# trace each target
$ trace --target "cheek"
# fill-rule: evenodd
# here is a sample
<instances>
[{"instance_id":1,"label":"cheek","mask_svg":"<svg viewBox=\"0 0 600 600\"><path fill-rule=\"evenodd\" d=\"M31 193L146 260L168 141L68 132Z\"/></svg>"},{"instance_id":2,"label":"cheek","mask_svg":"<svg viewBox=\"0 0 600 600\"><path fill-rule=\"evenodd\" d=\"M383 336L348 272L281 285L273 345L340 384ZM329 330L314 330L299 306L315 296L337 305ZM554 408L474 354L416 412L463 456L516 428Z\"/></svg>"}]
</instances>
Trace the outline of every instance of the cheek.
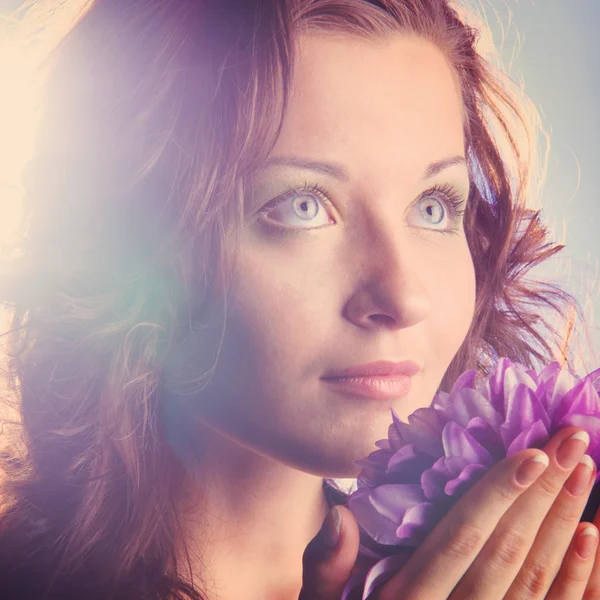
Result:
<instances>
[{"instance_id":1,"label":"cheek","mask_svg":"<svg viewBox=\"0 0 600 600\"><path fill-rule=\"evenodd\" d=\"M319 293L321 288L315 285L314 278L300 269L297 260L294 268L263 256L255 258L251 256L240 262L240 272L244 275L237 280L232 297L232 330L245 339L239 341L248 355L258 365L268 365L291 370L295 363L309 352L315 342L316 330L323 319L326 304ZM289 358L295 356L296 362Z\"/></svg>"},{"instance_id":2,"label":"cheek","mask_svg":"<svg viewBox=\"0 0 600 600\"><path fill-rule=\"evenodd\" d=\"M475 272L471 257L465 244L465 249L447 268L440 272L439 276L435 283L434 299L432 303L433 312L431 316L432 338L440 353L440 358L446 363L450 362L459 348L467 334L473 318L475 306Z\"/></svg>"}]
</instances>

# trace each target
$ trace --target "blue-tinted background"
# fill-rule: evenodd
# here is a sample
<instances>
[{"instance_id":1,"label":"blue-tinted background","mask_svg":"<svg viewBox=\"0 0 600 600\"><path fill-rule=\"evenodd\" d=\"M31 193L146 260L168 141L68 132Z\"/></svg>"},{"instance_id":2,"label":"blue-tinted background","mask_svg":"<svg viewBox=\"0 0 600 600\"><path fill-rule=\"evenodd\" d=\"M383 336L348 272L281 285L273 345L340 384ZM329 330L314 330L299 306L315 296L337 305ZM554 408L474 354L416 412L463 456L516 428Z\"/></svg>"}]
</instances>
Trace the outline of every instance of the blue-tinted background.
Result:
<instances>
[{"instance_id":1,"label":"blue-tinted background","mask_svg":"<svg viewBox=\"0 0 600 600\"><path fill-rule=\"evenodd\" d=\"M597 31L600 21L600 0L503 0L488 0L481 3L487 14L495 42L503 47L502 55L506 64L512 64L511 74L523 77L526 90L543 113L546 126L552 130L549 166L543 199L543 213L555 239L567 243L562 255L566 260L555 260L539 271L540 275L555 277L578 296L592 325L593 348L600 349L600 329L593 326L594 311L600 315L596 273L600 255L600 214L598 190L600 186L600 112L598 106L600 98L600 38ZM20 5L22 0L0 0L0 13L5 13ZM518 55L512 59L517 42L521 48Z\"/></svg>"},{"instance_id":2,"label":"blue-tinted background","mask_svg":"<svg viewBox=\"0 0 600 600\"><path fill-rule=\"evenodd\" d=\"M600 20L600 2L596 0L522 0L501 2L489 2L485 5L495 42L500 45L504 33L505 40L502 54L506 65L510 63L516 42L520 39L520 52L512 62L511 73L523 76L526 91L540 110L551 133L550 153L547 176L542 197L543 214L557 240L567 244L561 255L567 260L553 261L538 273L556 275L580 299L591 326L593 349L600 353L600 327L593 326L594 312L600 317L599 287L596 281L600 252L600 167L600 67L600 39L598 35ZM498 24L499 17L504 27Z\"/></svg>"}]
</instances>

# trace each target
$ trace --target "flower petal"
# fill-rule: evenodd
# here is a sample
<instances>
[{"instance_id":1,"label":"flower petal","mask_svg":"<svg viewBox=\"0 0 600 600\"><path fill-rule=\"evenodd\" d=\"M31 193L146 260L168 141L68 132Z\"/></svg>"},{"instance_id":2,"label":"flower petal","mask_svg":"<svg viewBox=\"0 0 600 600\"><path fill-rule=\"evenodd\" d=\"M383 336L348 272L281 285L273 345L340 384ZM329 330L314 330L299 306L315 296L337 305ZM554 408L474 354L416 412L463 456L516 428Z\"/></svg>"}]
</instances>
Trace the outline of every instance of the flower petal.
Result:
<instances>
[{"instance_id":1,"label":"flower petal","mask_svg":"<svg viewBox=\"0 0 600 600\"><path fill-rule=\"evenodd\" d=\"M445 410L451 403L451 395L448 393L443 391L439 391L435 396L433 400L430 405L430 408L438 410Z\"/></svg>"},{"instance_id":2,"label":"flower petal","mask_svg":"<svg viewBox=\"0 0 600 600\"><path fill-rule=\"evenodd\" d=\"M580 414L588 416L600 417L600 398L590 379L584 378L575 385L562 399L553 416L553 424L557 424L563 421L566 414Z\"/></svg>"},{"instance_id":3,"label":"flower petal","mask_svg":"<svg viewBox=\"0 0 600 600\"><path fill-rule=\"evenodd\" d=\"M500 414L506 415L508 410L510 394L519 383L529 388L533 391L537 390L538 385L530 376L524 366L517 363L513 363L504 357L499 360L498 368L495 373L488 381L488 389L491 394L490 401Z\"/></svg>"},{"instance_id":4,"label":"flower petal","mask_svg":"<svg viewBox=\"0 0 600 600\"><path fill-rule=\"evenodd\" d=\"M423 472L420 480L424 495L427 500L433 500L443 494L446 483L452 476L445 464L446 462L443 456L432 465L432 467Z\"/></svg>"},{"instance_id":5,"label":"flower petal","mask_svg":"<svg viewBox=\"0 0 600 600\"><path fill-rule=\"evenodd\" d=\"M391 450L390 444L388 439L381 439L383 440L378 440L375 444L378 448L386 450Z\"/></svg>"},{"instance_id":6,"label":"flower petal","mask_svg":"<svg viewBox=\"0 0 600 600\"><path fill-rule=\"evenodd\" d=\"M548 380L546 390L546 403L547 409L550 414L554 413L559 405L567 393L575 387L579 380L569 372L567 368L563 368L556 373Z\"/></svg>"},{"instance_id":7,"label":"flower petal","mask_svg":"<svg viewBox=\"0 0 600 600\"><path fill-rule=\"evenodd\" d=\"M401 524L396 531L396 536L407 545L417 547L431 530L434 524L438 521L440 514L440 507L430 503L424 502L408 509L405 514Z\"/></svg>"},{"instance_id":8,"label":"flower petal","mask_svg":"<svg viewBox=\"0 0 600 600\"><path fill-rule=\"evenodd\" d=\"M455 394L464 388L469 388L474 389L476 379L477 371L473 369L474 370L468 370L464 372L458 377L451 390L451 395Z\"/></svg>"},{"instance_id":9,"label":"flower petal","mask_svg":"<svg viewBox=\"0 0 600 600\"><path fill-rule=\"evenodd\" d=\"M366 487L371 488L384 484L388 481L385 473L378 469L371 468L367 466L363 466L363 467L357 478L357 488L364 488ZM359 463L363 461L355 461Z\"/></svg>"},{"instance_id":10,"label":"flower petal","mask_svg":"<svg viewBox=\"0 0 600 600\"><path fill-rule=\"evenodd\" d=\"M360 488L348 498L348 505L360 526L366 531L369 536L379 543L389 545L399 545L395 531L401 523L405 513L409 508L425 501L424 495L420 485L385 484L374 488Z\"/></svg>"},{"instance_id":11,"label":"flower petal","mask_svg":"<svg viewBox=\"0 0 600 600\"><path fill-rule=\"evenodd\" d=\"M600 368L599 368L586 375L585 379L589 379L592 383L597 392L600 392Z\"/></svg>"},{"instance_id":12,"label":"flower petal","mask_svg":"<svg viewBox=\"0 0 600 600\"><path fill-rule=\"evenodd\" d=\"M418 409L408 417L409 424L402 422L393 411L393 424L398 434L398 439L401 441L402 445L413 444L415 448L432 456L437 457L442 453L442 445L440 439L442 430L445 422L442 416L438 411L428 408Z\"/></svg>"},{"instance_id":13,"label":"flower petal","mask_svg":"<svg viewBox=\"0 0 600 600\"><path fill-rule=\"evenodd\" d=\"M549 381L548 380L557 376L561 369L561 364L557 361L553 361L546 366L542 370L538 376L538 383Z\"/></svg>"},{"instance_id":14,"label":"flower petal","mask_svg":"<svg viewBox=\"0 0 600 600\"><path fill-rule=\"evenodd\" d=\"M499 360L495 370L488 378L484 386L483 393L496 410L503 415L505 414L504 394L505 378L505 374L508 369L512 368L513 363L507 357L501 357Z\"/></svg>"},{"instance_id":15,"label":"flower petal","mask_svg":"<svg viewBox=\"0 0 600 600\"><path fill-rule=\"evenodd\" d=\"M530 429L536 420L541 420L548 430L550 429L551 419L531 388L518 382L511 391L505 390L505 394L508 398L506 421L500 428L500 432L506 448L510 447L514 439L524 430Z\"/></svg>"},{"instance_id":16,"label":"flower petal","mask_svg":"<svg viewBox=\"0 0 600 600\"><path fill-rule=\"evenodd\" d=\"M478 386L476 371L465 371L455 382L450 393L438 392L428 408L418 409L403 423L393 410L387 439L376 443L377 449L357 464L363 468L357 480L358 488L349 498L348 504L361 528L361 547L366 559L375 561L361 577L369 579L369 586L363 590L365 597L382 584L388 575L386 566L402 547L419 545L429 532L457 500L495 463L526 448L541 447L558 430L571 424L590 432L591 441L588 453L596 463L600 464L600 368L580 379L555 360L539 372L501 356L494 371ZM600 472L595 479L600 486Z\"/></svg>"},{"instance_id":17,"label":"flower petal","mask_svg":"<svg viewBox=\"0 0 600 600\"><path fill-rule=\"evenodd\" d=\"M471 436L467 430L453 422L449 422L444 428L442 435L442 441L444 452L447 457L459 457L469 462L480 464L491 464L492 460L488 451Z\"/></svg>"},{"instance_id":18,"label":"flower petal","mask_svg":"<svg viewBox=\"0 0 600 600\"><path fill-rule=\"evenodd\" d=\"M511 443L507 451L506 456L510 456L527 448L540 448L549 440L550 436L549 431L541 420L538 420L528 429L520 433Z\"/></svg>"},{"instance_id":19,"label":"flower petal","mask_svg":"<svg viewBox=\"0 0 600 600\"><path fill-rule=\"evenodd\" d=\"M444 491L447 496L461 496L464 492L481 478L488 470L485 466L477 464L468 464L461 472L459 476L447 482Z\"/></svg>"},{"instance_id":20,"label":"flower petal","mask_svg":"<svg viewBox=\"0 0 600 600\"><path fill-rule=\"evenodd\" d=\"M447 415L448 420L451 420L466 428L470 420L476 417L479 417L491 424L494 427L499 427L504 420L502 416L479 391L473 389L465 388L454 396L451 411L451 415Z\"/></svg>"},{"instance_id":21,"label":"flower petal","mask_svg":"<svg viewBox=\"0 0 600 600\"><path fill-rule=\"evenodd\" d=\"M459 476L463 469L470 464L469 460L464 457L460 456L453 456L444 459L445 465L448 470L450 474L450 478L452 479Z\"/></svg>"},{"instance_id":22,"label":"flower petal","mask_svg":"<svg viewBox=\"0 0 600 600\"><path fill-rule=\"evenodd\" d=\"M468 422L467 430L471 436L489 452L493 460L496 462L504 458L506 454L504 444L499 432L499 427L495 427L480 417L475 417Z\"/></svg>"},{"instance_id":23,"label":"flower petal","mask_svg":"<svg viewBox=\"0 0 600 600\"><path fill-rule=\"evenodd\" d=\"M394 479L394 483L419 483L421 475L425 469L429 468L434 461L432 457L424 453L415 450L414 445L411 444L399 450L391 457L387 465L386 475L389 477L395 474L398 475Z\"/></svg>"},{"instance_id":24,"label":"flower petal","mask_svg":"<svg viewBox=\"0 0 600 600\"><path fill-rule=\"evenodd\" d=\"M346 583L341 596L340 600L348 600L351 598L356 598L356 593L363 593L366 578L370 570L370 567L361 567L356 570L353 569L353 573L352 574Z\"/></svg>"},{"instance_id":25,"label":"flower petal","mask_svg":"<svg viewBox=\"0 0 600 600\"><path fill-rule=\"evenodd\" d=\"M384 558L371 568L366 577L364 590L362 600L368 600L369 596L374 592L376 588L380 587L388 581L397 572L406 564L412 555L412 551L403 551L403 552Z\"/></svg>"}]
</instances>

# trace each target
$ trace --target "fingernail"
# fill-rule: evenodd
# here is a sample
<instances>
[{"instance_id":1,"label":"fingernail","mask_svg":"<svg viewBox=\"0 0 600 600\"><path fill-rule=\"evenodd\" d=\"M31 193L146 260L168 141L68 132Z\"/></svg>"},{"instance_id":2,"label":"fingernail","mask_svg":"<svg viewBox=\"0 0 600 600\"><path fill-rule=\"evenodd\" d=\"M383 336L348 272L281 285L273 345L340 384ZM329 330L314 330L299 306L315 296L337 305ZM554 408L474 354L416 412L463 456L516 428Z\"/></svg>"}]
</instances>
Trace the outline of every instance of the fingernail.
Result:
<instances>
[{"instance_id":1,"label":"fingernail","mask_svg":"<svg viewBox=\"0 0 600 600\"><path fill-rule=\"evenodd\" d=\"M583 430L562 441L556 452L556 459L559 465L566 469L570 468L576 465L584 452L585 452L590 442L590 437L588 433Z\"/></svg>"},{"instance_id":2,"label":"fingernail","mask_svg":"<svg viewBox=\"0 0 600 600\"><path fill-rule=\"evenodd\" d=\"M533 483L545 470L549 464L549 458L545 453L541 453L523 462L518 469L515 476L517 483L524 486Z\"/></svg>"},{"instance_id":3,"label":"fingernail","mask_svg":"<svg viewBox=\"0 0 600 600\"><path fill-rule=\"evenodd\" d=\"M577 539L576 544L576 550L581 558L586 559L590 557L595 552L598 541L598 531L593 525L589 525L584 529L582 530Z\"/></svg>"},{"instance_id":4,"label":"fingernail","mask_svg":"<svg viewBox=\"0 0 600 600\"><path fill-rule=\"evenodd\" d=\"M327 515L322 527L322 537L323 543L327 548L332 550L335 549L338 543L341 525L341 513L337 507L334 507Z\"/></svg>"},{"instance_id":5,"label":"fingernail","mask_svg":"<svg viewBox=\"0 0 600 600\"><path fill-rule=\"evenodd\" d=\"M589 455L583 455L572 473L566 482L565 487L572 495L577 496L583 494L589 485L591 476L594 468L594 463Z\"/></svg>"}]
</instances>

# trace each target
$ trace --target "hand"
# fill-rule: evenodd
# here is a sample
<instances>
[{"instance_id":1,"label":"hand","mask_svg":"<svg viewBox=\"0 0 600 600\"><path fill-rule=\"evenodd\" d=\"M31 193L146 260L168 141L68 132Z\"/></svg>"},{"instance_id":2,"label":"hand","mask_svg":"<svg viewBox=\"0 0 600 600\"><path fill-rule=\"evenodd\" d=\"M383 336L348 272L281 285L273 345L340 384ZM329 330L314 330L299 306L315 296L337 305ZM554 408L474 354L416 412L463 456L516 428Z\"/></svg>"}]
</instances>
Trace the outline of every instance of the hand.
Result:
<instances>
[{"instance_id":1,"label":"hand","mask_svg":"<svg viewBox=\"0 0 600 600\"><path fill-rule=\"evenodd\" d=\"M578 524L593 483L596 469L579 462L587 445L577 438L568 439L579 430L569 427L556 434L544 449L549 459L549 466L528 459L545 456L538 450L526 450L499 463L456 504L430 534L405 566L374 594L377 600L424 600L501 599L512 600L544 598L551 600L573 600L590 597L600 586L600 552L596 560L597 528L591 524ZM304 570L303 588L299 600L338 600L358 555L358 527L351 512L340 506L343 517L339 545L329 554L319 541L321 533L309 544L303 560ZM591 554L585 558L577 551L589 543ZM588 526L595 535L579 537Z\"/></svg>"},{"instance_id":2,"label":"hand","mask_svg":"<svg viewBox=\"0 0 600 600\"><path fill-rule=\"evenodd\" d=\"M330 510L319 532L308 545L303 556L303 585L298 600L339 600L347 582L357 561L360 540L358 525L353 515L346 507L338 506ZM339 535L336 537L334 511L339 511L340 522ZM335 537L339 538L335 544Z\"/></svg>"}]
</instances>

